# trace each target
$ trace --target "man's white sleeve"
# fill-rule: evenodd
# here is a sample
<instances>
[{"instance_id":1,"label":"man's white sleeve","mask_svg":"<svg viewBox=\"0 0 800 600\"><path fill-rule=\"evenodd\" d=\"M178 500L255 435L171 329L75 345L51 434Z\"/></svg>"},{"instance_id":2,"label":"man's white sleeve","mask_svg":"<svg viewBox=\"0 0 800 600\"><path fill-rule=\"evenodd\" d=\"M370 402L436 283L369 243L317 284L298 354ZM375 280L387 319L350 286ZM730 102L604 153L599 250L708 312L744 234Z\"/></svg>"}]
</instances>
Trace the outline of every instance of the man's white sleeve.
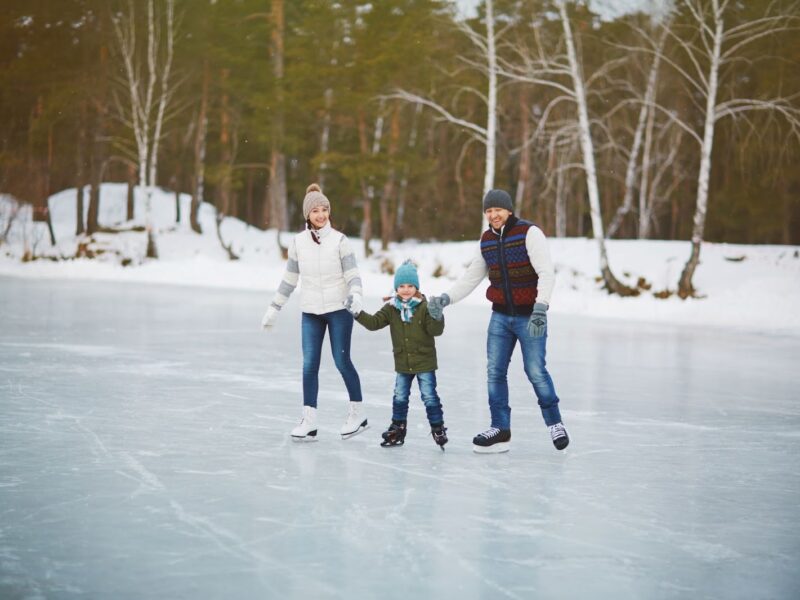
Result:
<instances>
[{"instance_id":1,"label":"man's white sleeve","mask_svg":"<svg viewBox=\"0 0 800 600\"><path fill-rule=\"evenodd\" d=\"M549 305L555 282L555 273L553 264L550 255L546 237L540 228L536 226L531 226L526 236L526 248L532 265L538 276L538 292L536 302L544 303Z\"/></svg>"},{"instance_id":2,"label":"man's white sleeve","mask_svg":"<svg viewBox=\"0 0 800 600\"><path fill-rule=\"evenodd\" d=\"M467 267L466 271L447 293L451 303L455 303L461 300L467 296L478 286L488 273L488 268L480 250L480 244L478 244L476 253Z\"/></svg>"}]
</instances>

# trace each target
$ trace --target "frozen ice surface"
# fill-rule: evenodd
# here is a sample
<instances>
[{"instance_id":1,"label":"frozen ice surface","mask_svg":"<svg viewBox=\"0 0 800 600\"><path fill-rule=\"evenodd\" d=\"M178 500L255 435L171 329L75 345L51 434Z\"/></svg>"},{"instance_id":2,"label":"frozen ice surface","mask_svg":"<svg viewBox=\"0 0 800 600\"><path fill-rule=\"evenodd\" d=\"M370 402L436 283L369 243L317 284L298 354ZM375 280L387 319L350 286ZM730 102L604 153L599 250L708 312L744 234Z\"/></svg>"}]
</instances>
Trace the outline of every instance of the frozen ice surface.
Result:
<instances>
[{"instance_id":1,"label":"frozen ice surface","mask_svg":"<svg viewBox=\"0 0 800 600\"><path fill-rule=\"evenodd\" d=\"M0 596L4 598L693 598L800 598L800 339L551 316L548 362L573 441L567 453L554 451L515 353L509 374L513 411L511 452L501 455L474 455L470 438L489 424L485 395L485 329L490 309L458 305L447 308L445 336L439 340L439 388L451 441L444 454L431 442L417 390L412 396L409 434L404 448L380 449L380 433L389 422L393 373L388 331L371 333L355 325L353 359L361 376L371 429L345 442L337 434L346 413L346 391L326 348L321 373L319 442L294 445L286 434L298 421L302 404L298 301L293 298L270 333L258 329L267 298L260 294L158 286L2 279L0 285ZM367 298L366 309L376 311L380 300Z\"/></svg>"}]
</instances>

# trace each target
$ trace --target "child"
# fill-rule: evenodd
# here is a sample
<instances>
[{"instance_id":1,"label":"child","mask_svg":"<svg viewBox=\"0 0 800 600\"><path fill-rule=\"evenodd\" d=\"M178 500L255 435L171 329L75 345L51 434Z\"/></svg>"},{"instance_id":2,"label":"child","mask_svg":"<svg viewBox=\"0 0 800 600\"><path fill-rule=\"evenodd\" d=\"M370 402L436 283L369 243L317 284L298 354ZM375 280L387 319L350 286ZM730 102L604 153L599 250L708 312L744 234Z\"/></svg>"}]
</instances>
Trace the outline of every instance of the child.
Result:
<instances>
[{"instance_id":1,"label":"child","mask_svg":"<svg viewBox=\"0 0 800 600\"><path fill-rule=\"evenodd\" d=\"M443 411L436 389L436 376L437 362L434 337L443 334L445 320L432 318L427 309L427 301L419 291L419 279L417 269L412 262L406 261L397 270L394 277L395 292L375 315L351 310L359 323L373 332L389 325L395 360L396 381L394 393L392 423L383 435L382 447L403 446L406 434L409 397L413 380L416 376L431 428L432 439L444 452L444 446L448 441L443 421Z\"/></svg>"}]
</instances>

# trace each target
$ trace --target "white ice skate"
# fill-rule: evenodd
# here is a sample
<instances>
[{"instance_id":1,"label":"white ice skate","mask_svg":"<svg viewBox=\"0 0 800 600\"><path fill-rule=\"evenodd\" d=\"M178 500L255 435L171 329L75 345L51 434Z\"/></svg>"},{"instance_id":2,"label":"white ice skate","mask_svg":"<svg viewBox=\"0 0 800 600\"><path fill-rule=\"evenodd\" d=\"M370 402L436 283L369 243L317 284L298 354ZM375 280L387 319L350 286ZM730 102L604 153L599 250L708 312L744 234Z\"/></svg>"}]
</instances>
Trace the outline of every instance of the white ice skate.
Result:
<instances>
[{"instance_id":1,"label":"white ice skate","mask_svg":"<svg viewBox=\"0 0 800 600\"><path fill-rule=\"evenodd\" d=\"M348 415L340 431L342 439L347 439L356 435L368 428L368 419L363 415L362 402L350 402Z\"/></svg>"},{"instance_id":2,"label":"white ice skate","mask_svg":"<svg viewBox=\"0 0 800 600\"><path fill-rule=\"evenodd\" d=\"M317 431L317 410L315 407L303 406L303 416L300 424L291 431L291 436L293 441L299 442L316 441Z\"/></svg>"}]
</instances>

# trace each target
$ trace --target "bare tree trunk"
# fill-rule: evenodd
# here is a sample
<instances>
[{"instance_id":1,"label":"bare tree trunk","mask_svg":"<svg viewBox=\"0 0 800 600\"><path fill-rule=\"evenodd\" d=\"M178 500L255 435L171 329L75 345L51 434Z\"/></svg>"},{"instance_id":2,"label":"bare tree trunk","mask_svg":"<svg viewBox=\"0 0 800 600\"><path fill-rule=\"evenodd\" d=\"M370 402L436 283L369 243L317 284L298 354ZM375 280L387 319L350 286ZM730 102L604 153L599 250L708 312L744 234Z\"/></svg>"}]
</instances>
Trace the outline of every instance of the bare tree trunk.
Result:
<instances>
[{"instance_id":1,"label":"bare tree trunk","mask_svg":"<svg viewBox=\"0 0 800 600\"><path fill-rule=\"evenodd\" d=\"M639 153L642 145L642 141L646 130L649 135L648 139L652 140L652 131L655 113L654 103L657 91L658 75L662 53L668 33L669 20L663 26L662 32L658 42L657 50L650 67L644 98L639 114L626 169L625 186L625 193L622 205L617 211L613 220L608 229L607 237L611 238L615 235L625 216L629 213L633 206L634 184ZM650 145L645 144L645 157L642 161L642 184L646 179L645 171L649 170L649 159ZM641 236L641 210L640 212L640 238ZM643 193L640 185L640 199Z\"/></svg>"},{"instance_id":2,"label":"bare tree trunk","mask_svg":"<svg viewBox=\"0 0 800 600\"><path fill-rule=\"evenodd\" d=\"M229 69L222 69L220 76L220 80L223 91L221 99L220 114L220 160L223 171L220 180L219 188L220 202L219 206L224 216L231 215L231 166L233 161L231 144L230 127L229 97L225 86L226 86L229 74Z\"/></svg>"},{"instance_id":3,"label":"bare tree trunk","mask_svg":"<svg viewBox=\"0 0 800 600\"><path fill-rule=\"evenodd\" d=\"M320 143L320 152L324 158L329 151L329 143L331 124L331 115L333 100L333 88L327 88L324 93L325 109L325 114L323 120L323 126ZM327 161L323 158L320 164L318 171L317 179L321 188L324 189L324 185L327 167Z\"/></svg>"},{"instance_id":4,"label":"bare tree trunk","mask_svg":"<svg viewBox=\"0 0 800 600\"><path fill-rule=\"evenodd\" d=\"M77 178L78 183L76 193L76 229L75 234L78 236L82 235L85 231L84 222L84 196L85 188L84 177L82 176Z\"/></svg>"},{"instance_id":5,"label":"bare tree trunk","mask_svg":"<svg viewBox=\"0 0 800 600\"><path fill-rule=\"evenodd\" d=\"M404 239L404 228L405 206L409 169L408 164L404 165L403 175L400 185L400 190L398 196L396 215L395 220L396 234L400 242ZM416 144L419 116L422 110L422 103L416 103L412 123L411 131L409 136L408 149L414 149Z\"/></svg>"},{"instance_id":6,"label":"bare tree trunk","mask_svg":"<svg viewBox=\"0 0 800 600\"><path fill-rule=\"evenodd\" d=\"M363 221L361 231L364 247L366 257L371 256L371 250L369 245L372 235L372 194L365 176L361 176L360 180L363 202ZM363 110L359 110L358 117L358 129L360 149L362 156L368 156L369 152L368 141L367 142L366 119Z\"/></svg>"},{"instance_id":7,"label":"bare tree trunk","mask_svg":"<svg viewBox=\"0 0 800 600\"><path fill-rule=\"evenodd\" d=\"M161 72L160 83L160 91L156 115L150 160L149 186L153 187L157 185L157 175L159 151L165 112L173 91L170 86L170 74L174 54L175 28L174 0L166 0L166 48L164 62L160 67Z\"/></svg>"},{"instance_id":8,"label":"bare tree trunk","mask_svg":"<svg viewBox=\"0 0 800 600\"><path fill-rule=\"evenodd\" d=\"M564 168L559 168L557 172L555 218L555 227L556 237L567 237L567 193L565 181L565 177L566 173Z\"/></svg>"},{"instance_id":9,"label":"bare tree trunk","mask_svg":"<svg viewBox=\"0 0 800 600\"><path fill-rule=\"evenodd\" d=\"M383 189L380 200L381 236L383 250L387 250L390 240L393 236L393 222L391 208L395 188L396 176L396 170L394 164L394 157L395 157L400 135L400 114L399 107L395 106L393 109L390 125L390 132L388 149L389 171Z\"/></svg>"},{"instance_id":10,"label":"bare tree trunk","mask_svg":"<svg viewBox=\"0 0 800 600\"><path fill-rule=\"evenodd\" d=\"M483 189L483 197L494 187L495 171L497 124L497 63L495 39L493 0L485 0L487 34L486 38L488 81L487 106L486 147L486 165ZM487 224L485 216L484 216L481 229L485 229Z\"/></svg>"},{"instance_id":11,"label":"bare tree trunk","mask_svg":"<svg viewBox=\"0 0 800 600\"><path fill-rule=\"evenodd\" d=\"M520 107L521 131L520 129L521 143L518 176L515 203L515 211L517 216L521 216L524 209L526 196L529 196L530 181L530 152L528 146L528 140L530 136L530 124L527 87L522 85L519 99Z\"/></svg>"},{"instance_id":12,"label":"bare tree trunk","mask_svg":"<svg viewBox=\"0 0 800 600\"><path fill-rule=\"evenodd\" d=\"M207 58L203 65L203 78L201 92L200 107L197 120L196 136L194 147L194 170L192 190L192 198L190 208L190 228L197 233L203 233L199 220L199 211L204 199L205 165L208 102L210 79L210 70Z\"/></svg>"},{"instance_id":13,"label":"bare tree trunk","mask_svg":"<svg viewBox=\"0 0 800 600\"><path fill-rule=\"evenodd\" d=\"M127 194L126 211L126 220L131 222L134 218L135 204L135 200L136 172L134 164L129 164L128 169Z\"/></svg>"},{"instance_id":14,"label":"bare tree trunk","mask_svg":"<svg viewBox=\"0 0 800 600\"><path fill-rule=\"evenodd\" d=\"M581 68L578 62L571 26L568 17L564 0L560 0L558 4L561 17L567 51L573 83L574 95L578 110L579 137L583 158L583 163L590 208L590 213L594 238L597 242L600 258L600 270L607 288L611 292L621 295L636 295L639 291L627 287L617 280L610 269L604 237L600 200L594 155L594 148L588 115L586 96Z\"/></svg>"},{"instance_id":15,"label":"bare tree trunk","mask_svg":"<svg viewBox=\"0 0 800 600\"><path fill-rule=\"evenodd\" d=\"M75 233L78 237L83 234L85 230L84 219L84 193L86 181L86 170L85 165L87 141L88 115L88 106L85 100L81 102L81 106L76 154L76 229Z\"/></svg>"},{"instance_id":16,"label":"bare tree trunk","mask_svg":"<svg viewBox=\"0 0 800 600\"><path fill-rule=\"evenodd\" d=\"M284 114L283 107L284 97L283 88L284 66L284 0L272 0L272 17L271 56L276 89L277 107L274 113L272 128L272 146L270 162L270 179L269 183L270 215L271 225L276 228L278 232L287 230L289 225L287 197L286 168L286 161L282 149L284 141ZM278 245L283 255L287 254L287 250L280 245L280 235L277 235Z\"/></svg>"},{"instance_id":17,"label":"bare tree trunk","mask_svg":"<svg viewBox=\"0 0 800 600\"><path fill-rule=\"evenodd\" d=\"M248 224L255 225L256 216L255 215L254 196L253 192L254 186L254 178L252 169L247 169L246 192L246 216Z\"/></svg>"},{"instance_id":18,"label":"bare tree trunk","mask_svg":"<svg viewBox=\"0 0 800 600\"><path fill-rule=\"evenodd\" d=\"M653 132L655 117L655 110L649 110L645 132L644 150L642 157L641 178L639 188L639 218L638 235L639 239L647 239L649 236L650 214L648 207L648 200L650 193L650 183L649 179L651 166L651 156L653 141Z\"/></svg>"},{"instance_id":19,"label":"bare tree trunk","mask_svg":"<svg viewBox=\"0 0 800 600\"><path fill-rule=\"evenodd\" d=\"M716 108L722 37L723 33L723 21L717 0L713 0L715 21L714 25L713 46L711 53L709 71L707 78L708 83L706 101L706 109L703 140L701 147L701 159L698 180L696 206L693 224L691 252L679 279L678 290L679 297L686 298L695 294L692 282L693 276L699 261L700 252L703 239L707 207L709 184L716 117Z\"/></svg>"}]
</instances>

